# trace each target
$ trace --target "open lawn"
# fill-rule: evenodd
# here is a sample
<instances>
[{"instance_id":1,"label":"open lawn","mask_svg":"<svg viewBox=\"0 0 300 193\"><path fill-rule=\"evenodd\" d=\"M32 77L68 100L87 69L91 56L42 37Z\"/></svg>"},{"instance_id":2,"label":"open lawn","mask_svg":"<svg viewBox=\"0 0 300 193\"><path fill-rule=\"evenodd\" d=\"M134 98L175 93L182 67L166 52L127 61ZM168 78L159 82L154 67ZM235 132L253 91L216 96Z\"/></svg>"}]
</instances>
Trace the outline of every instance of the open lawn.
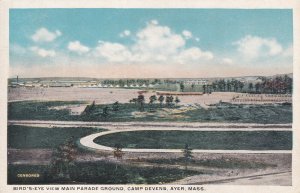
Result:
<instances>
[{"instance_id":1,"label":"open lawn","mask_svg":"<svg viewBox=\"0 0 300 193\"><path fill-rule=\"evenodd\" d=\"M157 103L152 105L146 104L143 112L140 112L138 104L128 103L119 104L118 110L113 110L113 104L102 105L95 105L88 113L79 115L71 115L69 109L57 108L52 107L63 106L78 104L79 105L83 103L74 101L68 102L59 102L55 101L51 102L24 101L22 102L10 102L8 105L8 120L43 120L88 121L107 121L111 122L150 121L154 122L165 121L190 122L223 122L246 123L258 123L269 124L292 123L292 105L274 104L254 105L231 104L221 103L218 105L208 108L204 108L198 105L188 106L176 106L168 107L164 104L161 108ZM108 107L106 114L104 114L104 107Z\"/></svg>"},{"instance_id":2,"label":"open lawn","mask_svg":"<svg viewBox=\"0 0 300 193\"><path fill-rule=\"evenodd\" d=\"M14 125L10 125L8 128L8 148L24 149L37 148L56 148L67 140L73 137L74 142L80 138L90 134L99 132L104 131L104 129L94 128L75 127L73 128L69 127L63 128L54 128L32 127Z\"/></svg>"},{"instance_id":3,"label":"open lawn","mask_svg":"<svg viewBox=\"0 0 300 193\"><path fill-rule=\"evenodd\" d=\"M292 131L130 131L128 132L123 132L110 134L98 137L93 142L106 146L113 147L117 144L121 145L124 148L135 148L158 149L184 149L185 144L189 144L189 147L193 149L228 150L292 150Z\"/></svg>"}]
</instances>

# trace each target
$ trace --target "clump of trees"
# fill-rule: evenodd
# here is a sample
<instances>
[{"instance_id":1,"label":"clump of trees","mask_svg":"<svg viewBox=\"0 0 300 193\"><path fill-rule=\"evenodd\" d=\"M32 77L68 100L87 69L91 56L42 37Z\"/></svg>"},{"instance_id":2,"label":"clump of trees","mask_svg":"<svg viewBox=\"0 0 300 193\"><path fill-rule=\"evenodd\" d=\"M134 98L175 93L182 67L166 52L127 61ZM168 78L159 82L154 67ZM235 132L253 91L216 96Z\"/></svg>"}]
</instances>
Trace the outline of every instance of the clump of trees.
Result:
<instances>
[{"instance_id":1,"label":"clump of trees","mask_svg":"<svg viewBox=\"0 0 300 193\"><path fill-rule=\"evenodd\" d=\"M101 108L97 108L95 104L95 101L93 101L92 104L86 106L85 110L82 112L81 117L84 120L93 120L97 119L106 120L109 118L112 113L112 112L116 112L120 110L120 105L118 101L114 102L112 105L108 105L104 106Z\"/></svg>"},{"instance_id":2,"label":"clump of trees","mask_svg":"<svg viewBox=\"0 0 300 193\"><path fill-rule=\"evenodd\" d=\"M177 106L180 102L180 100L177 96L174 100L174 97L171 95L167 95L165 96L161 95L158 97L155 95L153 95L149 97L149 107L150 111L153 111L155 106L155 102L158 101L159 103L159 107L162 108L165 101L165 103L166 107L170 108L174 106L176 104ZM137 98L134 98L129 101L131 103L136 103L134 104L138 107L139 111L143 112L145 109L145 97L143 94L139 94Z\"/></svg>"},{"instance_id":3,"label":"clump of trees","mask_svg":"<svg viewBox=\"0 0 300 193\"><path fill-rule=\"evenodd\" d=\"M118 86L122 87L126 85L129 86L131 85L140 86L144 85L149 86L150 84L154 85L155 84L162 84L162 80L158 79L121 79L117 80L107 79L100 82L105 85L114 85L112 86L120 85Z\"/></svg>"},{"instance_id":4,"label":"clump of trees","mask_svg":"<svg viewBox=\"0 0 300 193\"><path fill-rule=\"evenodd\" d=\"M211 94L212 90L212 85L204 85L202 86L204 95L205 93L210 94Z\"/></svg>"},{"instance_id":5,"label":"clump of trees","mask_svg":"<svg viewBox=\"0 0 300 193\"><path fill-rule=\"evenodd\" d=\"M213 91L228 92L238 92L238 91L242 92L245 85L245 83L241 81L234 79L228 80L222 79L221 79L214 81L211 85L207 85L207 86L211 86L211 88Z\"/></svg>"},{"instance_id":6,"label":"clump of trees","mask_svg":"<svg viewBox=\"0 0 300 193\"><path fill-rule=\"evenodd\" d=\"M242 81L234 79L229 80L221 79L215 81L210 85L206 85L205 88L203 87L204 92L206 92L206 90L212 89L213 91L226 92L244 92L253 93L274 94L285 94L292 93L293 87L293 79L287 75L283 76L269 77L258 77L256 81L248 83L246 83Z\"/></svg>"},{"instance_id":7,"label":"clump of trees","mask_svg":"<svg viewBox=\"0 0 300 193\"><path fill-rule=\"evenodd\" d=\"M256 93L260 93L279 94L283 94L292 93L293 89L293 79L286 75L284 77L280 76L278 76L274 78L259 77L258 80L260 80L259 82L255 83L254 88ZM251 90L249 87L250 92L251 91L253 91L253 85Z\"/></svg>"},{"instance_id":8,"label":"clump of trees","mask_svg":"<svg viewBox=\"0 0 300 193\"><path fill-rule=\"evenodd\" d=\"M144 110L145 102L145 98L143 94L139 94L137 98L134 98L129 101L131 103L135 103L136 107L137 105L139 109L142 113Z\"/></svg>"}]
</instances>

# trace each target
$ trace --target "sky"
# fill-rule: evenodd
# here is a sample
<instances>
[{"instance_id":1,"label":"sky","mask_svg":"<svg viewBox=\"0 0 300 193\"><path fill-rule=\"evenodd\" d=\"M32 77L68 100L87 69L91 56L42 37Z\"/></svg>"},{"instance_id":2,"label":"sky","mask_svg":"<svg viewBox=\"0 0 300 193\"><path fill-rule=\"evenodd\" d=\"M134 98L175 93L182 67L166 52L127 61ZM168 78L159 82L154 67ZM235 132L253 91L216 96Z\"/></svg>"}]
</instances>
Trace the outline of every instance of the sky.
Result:
<instances>
[{"instance_id":1,"label":"sky","mask_svg":"<svg viewBox=\"0 0 300 193\"><path fill-rule=\"evenodd\" d=\"M270 75L286 73L292 73L293 61L293 41L292 10L288 9L10 9L10 77L67 77L125 78L194 78L263 75Z\"/></svg>"}]
</instances>

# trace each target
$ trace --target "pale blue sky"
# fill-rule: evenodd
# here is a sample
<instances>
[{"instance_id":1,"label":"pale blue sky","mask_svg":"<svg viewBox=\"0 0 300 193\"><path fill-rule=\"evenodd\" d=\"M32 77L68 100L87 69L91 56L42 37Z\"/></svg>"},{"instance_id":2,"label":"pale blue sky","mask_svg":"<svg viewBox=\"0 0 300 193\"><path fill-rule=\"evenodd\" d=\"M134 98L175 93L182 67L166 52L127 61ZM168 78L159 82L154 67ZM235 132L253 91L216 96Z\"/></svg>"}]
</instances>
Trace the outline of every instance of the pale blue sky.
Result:
<instances>
[{"instance_id":1,"label":"pale blue sky","mask_svg":"<svg viewBox=\"0 0 300 193\"><path fill-rule=\"evenodd\" d=\"M259 73L291 72L292 66L292 46L293 42L292 31L292 10L277 9L273 10L259 9L255 10L235 9L10 9L10 53L11 75L20 74L24 76L46 76L44 70L52 70L55 76L64 76L139 77L161 77L166 76L183 77L190 76L194 77L205 76L220 69L219 75L228 76L240 73L244 75ZM150 72L148 70L163 64L167 73ZM128 69L129 67L133 70L115 73L116 69ZM93 69L107 69L107 72L95 73ZM74 72L68 72L67 68L75 68ZM56 68L63 68L61 72L57 72ZM232 69L230 73L221 69ZM252 67L252 71L248 69Z\"/></svg>"}]
</instances>

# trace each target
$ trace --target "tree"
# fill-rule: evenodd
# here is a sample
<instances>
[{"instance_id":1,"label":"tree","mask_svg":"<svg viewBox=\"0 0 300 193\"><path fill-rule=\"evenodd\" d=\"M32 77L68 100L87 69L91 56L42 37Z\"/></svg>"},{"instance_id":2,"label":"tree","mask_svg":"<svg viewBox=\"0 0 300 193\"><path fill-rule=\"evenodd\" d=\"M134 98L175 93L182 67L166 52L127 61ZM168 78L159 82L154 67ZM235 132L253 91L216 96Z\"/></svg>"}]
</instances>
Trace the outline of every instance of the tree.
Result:
<instances>
[{"instance_id":1,"label":"tree","mask_svg":"<svg viewBox=\"0 0 300 193\"><path fill-rule=\"evenodd\" d=\"M113 154L115 159L116 158L118 160L122 159L124 154L125 154L122 150L122 148L120 144L115 144ZM117 162L115 166L116 166L115 170L119 169L118 168L118 163Z\"/></svg>"},{"instance_id":2,"label":"tree","mask_svg":"<svg viewBox=\"0 0 300 193\"><path fill-rule=\"evenodd\" d=\"M144 107L145 99L144 95L140 94L137 99L137 103L139 104L139 109L141 112L144 111Z\"/></svg>"},{"instance_id":3,"label":"tree","mask_svg":"<svg viewBox=\"0 0 300 193\"><path fill-rule=\"evenodd\" d=\"M165 98L163 95L160 95L158 99L160 103L160 107L162 107L163 102Z\"/></svg>"},{"instance_id":4,"label":"tree","mask_svg":"<svg viewBox=\"0 0 300 193\"><path fill-rule=\"evenodd\" d=\"M234 89L234 92L237 92L239 87L239 84L237 80L232 80L231 83Z\"/></svg>"},{"instance_id":5,"label":"tree","mask_svg":"<svg viewBox=\"0 0 300 193\"><path fill-rule=\"evenodd\" d=\"M52 159L50 165L50 171L51 177L57 180L63 181L67 181L71 180L70 173L70 167L75 164L76 153L77 153L75 142L73 137L72 137L68 139L56 149L54 151L52 155Z\"/></svg>"},{"instance_id":6,"label":"tree","mask_svg":"<svg viewBox=\"0 0 300 193\"><path fill-rule=\"evenodd\" d=\"M221 91L225 91L226 85L226 84L224 79L220 79L222 80L217 81L217 86L220 92Z\"/></svg>"},{"instance_id":7,"label":"tree","mask_svg":"<svg viewBox=\"0 0 300 193\"><path fill-rule=\"evenodd\" d=\"M156 95L153 95L149 97L149 103L152 104L157 100L157 99Z\"/></svg>"},{"instance_id":8,"label":"tree","mask_svg":"<svg viewBox=\"0 0 300 193\"><path fill-rule=\"evenodd\" d=\"M240 90L241 93L244 87L244 83L240 81L238 81L238 86Z\"/></svg>"},{"instance_id":9,"label":"tree","mask_svg":"<svg viewBox=\"0 0 300 193\"><path fill-rule=\"evenodd\" d=\"M216 91L217 89L217 83L216 82L212 82L212 87L213 91Z\"/></svg>"},{"instance_id":10,"label":"tree","mask_svg":"<svg viewBox=\"0 0 300 193\"><path fill-rule=\"evenodd\" d=\"M204 84L202 87L203 87L203 93L207 93L207 85Z\"/></svg>"},{"instance_id":11,"label":"tree","mask_svg":"<svg viewBox=\"0 0 300 193\"><path fill-rule=\"evenodd\" d=\"M149 99L150 111L153 111L153 104L157 99L156 95L153 95L149 97Z\"/></svg>"},{"instance_id":12,"label":"tree","mask_svg":"<svg viewBox=\"0 0 300 193\"><path fill-rule=\"evenodd\" d=\"M117 100L114 104L113 102L112 110L113 108L113 111L118 111L120 106L119 107L119 102Z\"/></svg>"},{"instance_id":13,"label":"tree","mask_svg":"<svg viewBox=\"0 0 300 193\"><path fill-rule=\"evenodd\" d=\"M254 87L253 84L254 83L249 83L248 88L250 93L251 92L252 92Z\"/></svg>"},{"instance_id":14,"label":"tree","mask_svg":"<svg viewBox=\"0 0 300 193\"><path fill-rule=\"evenodd\" d=\"M122 148L120 144L115 144L114 151L113 153L115 158L119 159L123 159L122 158L124 154L124 151L123 153Z\"/></svg>"},{"instance_id":15,"label":"tree","mask_svg":"<svg viewBox=\"0 0 300 193\"><path fill-rule=\"evenodd\" d=\"M195 86L194 82L191 86L192 91L194 91Z\"/></svg>"},{"instance_id":16,"label":"tree","mask_svg":"<svg viewBox=\"0 0 300 193\"><path fill-rule=\"evenodd\" d=\"M212 85L207 85L207 93L210 94L212 93Z\"/></svg>"},{"instance_id":17,"label":"tree","mask_svg":"<svg viewBox=\"0 0 300 193\"><path fill-rule=\"evenodd\" d=\"M172 106L174 99L172 95L170 96L166 96L166 103L168 107Z\"/></svg>"},{"instance_id":18,"label":"tree","mask_svg":"<svg viewBox=\"0 0 300 193\"><path fill-rule=\"evenodd\" d=\"M261 92L261 85L258 81L255 85L255 92L257 93Z\"/></svg>"},{"instance_id":19,"label":"tree","mask_svg":"<svg viewBox=\"0 0 300 193\"><path fill-rule=\"evenodd\" d=\"M181 101L179 99L176 95L175 101L176 105Z\"/></svg>"},{"instance_id":20,"label":"tree","mask_svg":"<svg viewBox=\"0 0 300 193\"><path fill-rule=\"evenodd\" d=\"M232 81L228 80L226 82L227 91L230 92L231 90L231 82Z\"/></svg>"},{"instance_id":21,"label":"tree","mask_svg":"<svg viewBox=\"0 0 300 193\"><path fill-rule=\"evenodd\" d=\"M118 80L118 84L121 88L122 87L125 85L125 81L121 79Z\"/></svg>"},{"instance_id":22,"label":"tree","mask_svg":"<svg viewBox=\"0 0 300 193\"><path fill-rule=\"evenodd\" d=\"M161 84L161 80L158 79L154 79L153 84Z\"/></svg>"},{"instance_id":23,"label":"tree","mask_svg":"<svg viewBox=\"0 0 300 193\"><path fill-rule=\"evenodd\" d=\"M109 111L109 107L105 106L102 110L102 115L104 118L105 119L109 116L109 112L107 111Z\"/></svg>"},{"instance_id":24,"label":"tree","mask_svg":"<svg viewBox=\"0 0 300 193\"><path fill-rule=\"evenodd\" d=\"M291 78L287 75L285 75L283 79L284 85L285 85L284 89L284 93L292 93L293 87L293 79Z\"/></svg>"},{"instance_id":25,"label":"tree","mask_svg":"<svg viewBox=\"0 0 300 193\"><path fill-rule=\"evenodd\" d=\"M180 84L180 91L183 92L184 90L184 85L182 81Z\"/></svg>"},{"instance_id":26,"label":"tree","mask_svg":"<svg viewBox=\"0 0 300 193\"><path fill-rule=\"evenodd\" d=\"M187 168L188 164L193 157L192 154L192 150L186 142L185 147L183 150L183 154L185 162L185 168L187 171Z\"/></svg>"}]
</instances>

